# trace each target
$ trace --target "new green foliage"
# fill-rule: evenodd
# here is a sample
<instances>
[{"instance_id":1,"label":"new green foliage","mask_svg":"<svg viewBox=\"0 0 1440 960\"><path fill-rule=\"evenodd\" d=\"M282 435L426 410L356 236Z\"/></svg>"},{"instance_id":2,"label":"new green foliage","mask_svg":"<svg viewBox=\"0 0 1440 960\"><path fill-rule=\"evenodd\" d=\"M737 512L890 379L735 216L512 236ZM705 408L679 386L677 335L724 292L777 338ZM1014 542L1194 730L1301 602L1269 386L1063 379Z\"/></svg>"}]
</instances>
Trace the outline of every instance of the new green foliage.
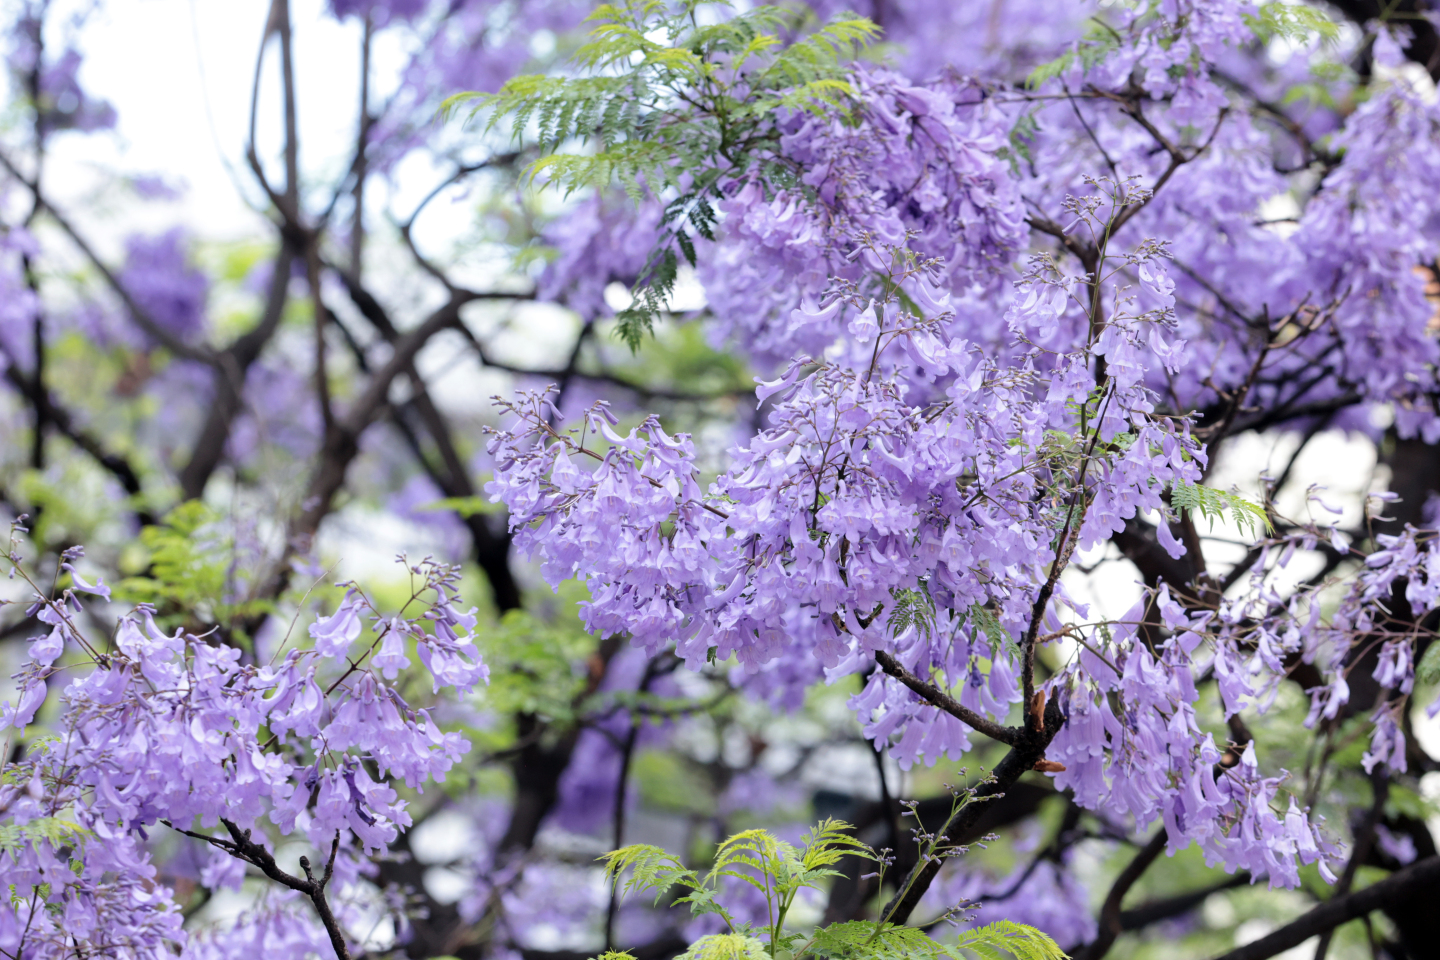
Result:
<instances>
[{"instance_id":1,"label":"new green foliage","mask_svg":"<svg viewBox=\"0 0 1440 960\"><path fill-rule=\"evenodd\" d=\"M1279 38L1299 43L1305 43L1316 37L1325 42L1333 42L1341 36L1339 26L1327 17L1321 9L1309 5L1286 2L1282 0L1271 0L1260 5L1256 13L1244 15L1245 22L1260 40L1267 42Z\"/></svg>"},{"instance_id":2,"label":"new green foliage","mask_svg":"<svg viewBox=\"0 0 1440 960\"><path fill-rule=\"evenodd\" d=\"M1178 510L1182 510L1193 515L1197 513L1212 524L1227 513L1240 529L1248 534L1256 535L1271 530L1271 523L1265 508L1237 494L1198 484L1181 481L1174 484L1171 489L1171 503Z\"/></svg>"},{"instance_id":3,"label":"new green foliage","mask_svg":"<svg viewBox=\"0 0 1440 960\"><path fill-rule=\"evenodd\" d=\"M1340 36L1339 26L1314 6L1282 0L1270 0L1259 5L1254 14L1243 14L1244 22L1263 44L1277 39L1306 44L1315 38L1330 44ZM1028 86L1036 88L1078 66L1086 70L1105 60L1125 42L1125 38L1101 15L1091 17L1083 39L1055 59L1036 66L1027 79ZM1148 13L1155 13L1153 4ZM1176 37L1172 36L1166 42L1172 42Z\"/></svg>"},{"instance_id":4,"label":"new green foliage","mask_svg":"<svg viewBox=\"0 0 1440 960\"><path fill-rule=\"evenodd\" d=\"M14 852L25 846L36 847L42 843L48 843L57 850L78 845L91 835L89 831L74 822L58 817L39 817L22 825L14 823L0 824L0 853Z\"/></svg>"},{"instance_id":5,"label":"new green foliage","mask_svg":"<svg viewBox=\"0 0 1440 960\"><path fill-rule=\"evenodd\" d=\"M222 516L201 501L187 501L170 510L161 523L141 529L139 539L145 558L143 571L118 583L117 597L126 601L154 603L163 622L187 616L198 630L209 624L226 625L269 609L270 604L245 598L249 586L241 580L233 533L229 530Z\"/></svg>"},{"instance_id":6,"label":"new green foliage","mask_svg":"<svg viewBox=\"0 0 1440 960\"><path fill-rule=\"evenodd\" d=\"M844 960L956 960L970 956L996 960L1012 957L1022 960L1054 960L1066 956L1049 937L1032 927L1001 920L961 933L955 943L943 943L917 928L888 925L882 927L868 920L834 924L816 933L811 950L816 956Z\"/></svg>"},{"instance_id":7,"label":"new green foliage","mask_svg":"<svg viewBox=\"0 0 1440 960\"><path fill-rule=\"evenodd\" d=\"M495 94L463 93L447 99L443 109L448 116L469 103L472 117L487 112L486 132L505 124L515 138L533 137L539 156L529 167L529 176L569 192L619 183L637 202L648 195L665 201L662 234L635 287L633 303L618 315L618 335L635 350L669 303L682 257L695 264L695 238L712 239L721 180L755 177L768 186L797 186L797 169L778 153L780 117L799 111L848 110L851 92L846 63L877 38L880 30L868 19L845 16L814 29L806 14L774 5L733 13L720 0L685 0L677 5L646 0L601 5L588 19L596 25L572 59L575 76L527 75L513 78Z\"/></svg>"},{"instance_id":8,"label":"new green foliage","mask_svg":"<svg viewBox=\"0 0 1440 960\"><path fill-rule=\"evenodd\" d=\"M932 635L935 627L936 613L934 602L922 583L922 589L911 589L897 588L890 590L893 601L887 621L887 625L894 636L898 635L913 626L921 635L927 638Z\"/></svg>"},{"instance_id":9,"label":"new green foliage","mask_svg":"<svg viewBox=\"0 0 1440 960\"><path fill-rule=\"evenodd\" d=\"M697 939L680 960L797 960L809 956L839 960L961 960L974 956L988 960L1063 960L1065 955L1048 936L1033 928L1003 920L960 933L953 942L941 942L920 929L870 921L837 923L807 932L786 930L786 920L801 890L816 889L840 873L837 867L845 856L886 863L885 858L855 838L849 824L827 818L804 836L797 847L762 829L748 830L730 837L717 848L711 867L702 873L657 846L639 844L625 847L604 856L606 872L622 894L653 893L656 903L670 894L672 904L688 904L693 915L718 914L729 931ZM768 906L768 923L759 929L737 921L720 901L724 878L732 878L760 890ZM596 960L635 960L631 954L611 951ZM962 791L956 810L970 802L970 794Z\"/></svg>"}]
</instances>

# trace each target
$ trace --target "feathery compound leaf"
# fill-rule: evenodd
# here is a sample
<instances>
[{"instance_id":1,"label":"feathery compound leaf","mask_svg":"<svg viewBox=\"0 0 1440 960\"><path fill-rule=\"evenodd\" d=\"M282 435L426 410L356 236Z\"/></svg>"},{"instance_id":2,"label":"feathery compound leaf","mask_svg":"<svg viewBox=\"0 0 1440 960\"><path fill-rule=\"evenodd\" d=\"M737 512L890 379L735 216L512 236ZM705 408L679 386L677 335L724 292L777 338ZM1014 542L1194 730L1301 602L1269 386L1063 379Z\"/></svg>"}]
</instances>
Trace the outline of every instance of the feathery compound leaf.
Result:
<instances>
[{"instance_id":1,"label":"feathery compound leaf","mask_svg":"<svg viewBox=\"0 0 1440 960\"><path fill-rule=\"evenodd\" d=\"M77 823L58 817L39 817L22 825L10 824L0 825L0 853L15 853L26 847L37 848L44 842L56 849L66 846L76 846L92 834Z\"/></svg>"},{"instance_id":2,"label":"feathery compound leaf","mask_svg":"<svg viewBox=\"0 0 1440 960\"><path fill-rule=\"evenodd\" d=\"M1440 683L1440 642L1432 642L1425 651L1415 669L1416 680L1424 684L1433 684Z\"/></svg>"},{"instance_id":3,"label":"feathery compound leaf","mask_svg":"<svg viewBox=\"0 0 1440 960\"><path fill-rule=\"evenodd\" d=\"M1264 508L1235 493L1183 481L1174 483L1171 490L1171 502L1174 507L1194 514L1198 513L1212 524L1227 512L1235 523L1244 531L1252 535L1270 531L1273 527Z\"/></svg>"},{"instance_id":4,"label":"feathery compound leaf","mask_svg":"<svg viewBox=\"0 0 1440 960\"><path fill-rule=\"evenodd\" d=\"M879 924L869 921L851 921L832 925L817 932L810 950L818 956L840 960L937 960L947 955L942 945L918 928Z\"/></svg>"},{"instance_id":5,"label":"feathery compound leaf","mask_svg":"<svg viewBox=\"0 0 1440 960\"><path fill-rule=\"evenodd\" d=\"M988 958L1003 956L996 951L1001 951L1021 960L1067 960L1067 956L1050 937L1035 928L1004 920L1000 920L961 934L957 943L946 951L953 956L962 956L966 950Z\"/></svg>"},{"instance_id":6,"label":"feathery compound leaf","mask_svg":"<svg viewBox=\"0 0 1440 960\"><path fill-rule=\"evenodd\" d=\"M989 640L996 653L1003 649L1018 661L1020 654L1019 648L1011 634L1000 622L996 615L985 606L975 603L968 609L968 615L971 621Z\"/></svg>"},{"instance_id":7,"label":"feathery compound leaf","mask_svg":"<svg viewBox=\"0 0 1440 960\"><path fill-rule=\"evenodd\" d=\"M1026 79L1026 85L1033 89L1042 86L1045 82L1060 76L1078 62L1083 68L1088 69L1103 61L1120 46L1121 39L1112 28L1094 17L1084 39L1056 59L1037 66Z\"/></svg>"},{"instance_id":8,"label":"feathery compound leaf","mask_svg":"<svg viewBox=\"0 0 1440 960\"><path fill-rule=\"evenodd\" d=\"M760 74L758 82L773 86L801 85L822 79L834 72L845 59L856 56L879 36L879 29L873 22L863 18L854 18L828 24L816 33L797 42L784 49L771 66Z\"/></svg>"},{"instance_id":9,"label":"feathery compound leaf","mask_svg":"<svg viewBox=\"0 0 1440 960\"><path fill-rule=\"evenodd\" d=\"M850 834L854 827L844 821L828 818L818 824L802 838L801 862L806 869L820 868L838 862L843 856L859 856L865 859L877 859L870 847Z\"/></svg>"},{"instance_id":10,"label":"feathery compound leaf","mask_svg":"<svg viewBox=\"0 0 1440 960\"><path fill-rule=\"evenodd\" d=\"M622 874L628 869L633 872L622 888L622 893L627 894L636 890L654 890L656 903L674 884L681 883L691 887L699 887L699 882L694 872L686 868L678 858L653 845L638 844L624 847L607 854L600 859L604 861L607 878L618 883Z\"/></svg>"},{"instance_id":11,"label":"feathery compound leaf","mask_svg":"<svg viewBox=\"0 0 1440 960\"><path fill-rule=\"evenodd\" d=\"M698 939L680 960L772 960L780 955L844 960L964 960L975 955L990 960L1065 960L1065 956L1043 932L1004 920L962 934L957 944L942 944L920 929L865 921L838 923L815 931L803 947L796 947L805 935L785 931L785 916L800 889L818 886L824 879L840 875L830 868L848 855L876 861L876 853L852 835L853 828L842 820L824 819L802 838L799 850L763 829L748 830L727 838L716 850L712 867L702 883L673 856L654 846L633 844L605 856L607 876L618 879L625 870L635 871L625 891L641 887L664 891L678 882L692 891L674 902L689 904L694 914L718 913L732 932ZM761 891L774 910L768 930L770 944L751 935L751 927L736 924L718 901L722 877L738 878ZM597 960L624 960L625 954L607 953Z\"/></svg>"},{"instance_id":12,"label":"feathery compound leaf","mask_svg":"<svg viewBox=\"0 0 1440 960\"><path fill-rule=\"evenodd\" d=\"M758 939L740 934L717 934L700 938L687 949L678 960L771 960L764 943Z\"/></svg>"},{"instance_id":13,"label":"feathery compound leaf","mask_svg":"<svg viewBox=\"0 0 1440 960\"><path fill-rule=\"evenodd\" d=\"M926 591L904 588L895 588L890 591L893 601L887 621L887 625L893 635L897 636L913 626L921 636L928 639L934 632L936 613L933 601Z\"/></svg>"},{"instance_id":14,"label":"feathery compound leaf","mask_svg":"<svg viewBox=\"0 0 1440 960\"><path fill-rule=\"evenodd\" d=\"M624 0L599 6L590 17L591 37L571 57L580 77L516 76L494 94L462 93L446 100L440 113L448 119L468 105L471 117L488 111L487 133L503 123L517 140L532 138L540 155L528 168L529 184L554 185L567 195L579 189L605 189L617 181L632 200L674 196L670 208L688 213L670 219L634 288L632 305L618 314L617 336L635 350L652 331L657 318L669 308L681 256L693 266L699 261L694 236L712 239L716 217L709 199L720 198L720 174L737 181L753 176L772 188L798 183L798 175L778 153L779 122L786 112L846 110L852 95L846 62L879 37L879 28L867 19L848 16L807 32L806 15L770 4L703 25L695 14L701 5L730 6L715 0L684 0L672 5L653 0Z\"/></svg>"},{"instance_id":15,"label":"feathery compound leaf","mask_svg":"<svg viewBox=\"0 0 1440 960\"><path fill-rule=\"evenodd\" d=\"M1267 42L1277 37L1300 42L1307 42L1314 36L1328 43L1339 38L1339 27L1318 8L1302 4L1294 4L1277 0L1261 4L1256 14L1244 14L1243 19L1259 39Z\"/></svg>"}]
</instances>

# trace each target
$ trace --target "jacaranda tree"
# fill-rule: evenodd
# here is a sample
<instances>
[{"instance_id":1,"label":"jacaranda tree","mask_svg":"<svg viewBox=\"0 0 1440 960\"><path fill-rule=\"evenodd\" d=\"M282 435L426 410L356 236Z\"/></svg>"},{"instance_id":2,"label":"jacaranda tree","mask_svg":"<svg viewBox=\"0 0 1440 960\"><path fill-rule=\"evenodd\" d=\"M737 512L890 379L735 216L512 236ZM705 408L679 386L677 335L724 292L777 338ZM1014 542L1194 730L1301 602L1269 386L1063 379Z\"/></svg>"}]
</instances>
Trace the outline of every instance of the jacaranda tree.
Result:
<instances>
[{"instance_id":1,"label":"jacaranda tree","mask_svg":"<svg viewBox=\"0 0 1440 960\"><path fill-rule=\"evenodd\" d=\"M1319 4L1210 0L764 5L636 0L596 7L567 0L330 0L361 46L354 141L304 164L295 67L304 30L284 0L263 12L245 163L258 234L235 241L123 229L171 195L165 179L102 171L114 208L89 208L51 166L75 138L107 135L116 111L80 81L87 15L29 0L10 8L11 121L0 132L5 444L0 495L10 519L0 829L0 957L307 956L739 959L1278 955L1440 957L1428 910L1440 881L1434 835L1440 624L1440 110L1440 13L1421 0ZM1340 488L1305 452L1346 438L1378 463L1363 489ZM442 239L422 217L460 185L475 224ZM281 143L256 143L263 80L279 89ZM388 574L374 562L397 518L414 549Z\"/></svg>"}]
</instances>

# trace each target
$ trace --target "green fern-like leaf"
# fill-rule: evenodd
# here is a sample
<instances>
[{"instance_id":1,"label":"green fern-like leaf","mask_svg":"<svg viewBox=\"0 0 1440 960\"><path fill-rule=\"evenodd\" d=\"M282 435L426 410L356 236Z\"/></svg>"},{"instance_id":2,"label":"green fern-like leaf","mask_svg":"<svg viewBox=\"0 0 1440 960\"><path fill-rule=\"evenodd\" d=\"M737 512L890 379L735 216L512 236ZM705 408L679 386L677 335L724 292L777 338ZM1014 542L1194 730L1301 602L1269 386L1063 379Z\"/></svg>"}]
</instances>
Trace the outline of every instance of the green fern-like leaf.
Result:
<instances>
[{"instance_id":1,"label":"green fern-like leaf","mask_svg":"<svg viewBox=\"0 0 1440 960\"><path fill-rule=\"evenodd\" d=\"M1010 633L989 608L979 604L973 604L967 612L972 623L990 640L992 647L997 653L1002 649L1018 662L1020 655L1019 647Z\"/></svg>"},{"instance_id":2,"label":"green fern-like leaf","mask_svg":"<svg viewBox=\"0 0 1440 960\"><path fill-rule=\"evenodd\" d=\"M867 845L857 839L851 834L852 825L840 820L829 818L822 821L802 838L802 863L806 869L817 869L837 863L844 856L860 856L867 859L875 859L875 855Z\"/></svg>"},{"instance_id":3,"label":"green fern-like leaf","mask_svg":"<svg viewBox=\"0 0 1440 960\"><path fill-rule=\"evenodd\" d=\"M1263 506L1254 503L1238 494L1180 480L1171 486L1171 503L1175 508L1189 512L1192 516L1197 513L1210 522L1212 528L1215 521L1227 513L1242 530L1251 535L1271 531L1272 527L1269 517Z\"/></svg>"},{"instance_id":4,"label":"green fern-like leaf","mask_svg":"<svg viewBox=\"0 0 1440 960\"><path fill-rule=\"evenodd\" d=\"M954 956L962 956L968 952L990 960L1004 960L1007 955L1022 960L1066 960L1067 956L1050 937L1035 928L1003 920L999 920L962 934L956 944L946 952Z\"/></svg>"},{"instance_id":5,"label":"green fern-like leaf","mask_svg":"<svg viewBox=\"0 0 1440 960\"><path fill-rule=\"evenodd\" d=\"M810 949L818 956L838 960L937 960L947 955L942 945L918 928L880 924L870 921L851 921L831 925L817 932Z\"/></svg>"},{"instance_id":6,"label":"green fern-like leaf","mask_svg":"<svg viewBox=\"0 0 1440 960\"><path fill-rule=\"evenodd\" d=\"M1277 37L1303 43L1317 37L1323 41L1330 42L1339 38L1339 26L1316 7L1305 4L1286 3L1281 0L1272 0L1261 4L1255 15L1244 15L1245 22L1260 40L1267 42Z\"/></svg>"},{"instance_id":7,"label":"green fern-like leaf","mask_svg":"<svg viewBox=\"0 0 1440 960\"><path fill-rule=\"evenodd\" d=\"M699 888L698 877L676 857L653 845L638 844L624 847L602 856L607 877L618 883L625 872L630 870L630 875L621 888L623 895L638 890L655 890L655 902L677 883Z\"/></svg>"},{"instance_id":8,"label":"green fern-like leaf","mask_svg":"<svg viewBox=\"0 0 1440 960\"><path fill-rule=\"evenodd\" d=\"M1433 684L1440 683L1440 643L1432 641L1421 658L1415 669L1416 680L1424 684Z\"/></svg>"},{"instance_id":9,"label":"green fern-like leaf","mask_svg":"<svg viewBox=\"0 0 1440 960\"><path fill-rule=\"evenodd\" d=\"M784 917L800 888L817 886L823 880L840 874L832 868L846 855L877 859L873 850L852 836L853 827L841 821L827 818L802 837L799 849L762 829L744 831L725 840L716 851L712 866L702 882L675 857L654 846L632 845L605 856L607 875L618 880L626 870L633 873L624 890L655 889L661 893L678 883L692 892L676 902L688 902L695 912L716 912L726 920L731 932L699 938L679 960L770 960L781 956L803 958L811 955L828 960L967 960L976 956L990 960L1066 960L1051 938L1030 927L1002 920L962 934L954 944L941 943L920 929L865 921L840 922L814 931L807 941L804 934L785 931ZM750 927L735 924L717 899L720 877L736 877L756 885L779 910L769 930L770 943L754 936ZM634 960L630 955L610 952L597 960Z\"/></svg>"},{"instance_id":10,"label":"green fern-like leaf","mask_svg":"<svg viewBox=\"0 0 1440 960\"><path fill-rule=\"evenodd\" d=\"M896 588L891 590L892 602L887 624L893 635L898 635L913 626L922 636L928 639L934 634L936 612L933 601L927 591L914 589Z\"/></svg>"},{"instance_id":11,"label":"green fern-like leaf","mask_svg":"<svg viewBox=\"0 0 1440 960\"><path fill-rule=\"evenodd\" d=\"M847 16L814 28L803 13L766 4L703 25L695 14L701 5L729 6L718 0L683 0L672 5L654 0L622 0L600 6L589 18L592 34L571 58L578 77L524 76L513 78L494 94L462 93L446 100L440 112L448 118L467 110L471 119L485 113L485 132L504 127L517 140L532 142L540 155L528 168L529 183L553 186L565 193L619 184L634 201L653 196L671 199L665 229L635 286L632 305L617 315L617 335L635 351L669 307L681 257L693 265L697 260L695 236L712 239L719 179L756 177L770 189L795 187L799 174L780 157L778 119L787 112L847 111L853 93L846 64L879 36L879 29L867 19Z\"/></svg>"},{"instance_id":12,"label":"green fern-like leaf","mask_svg":"<svg viewBox=\"0 0 1440 960\"><path fill-rule=\"evenodd\" d=\"M757 938L740 934L717 934L703 937L694 942L685 953L681 954L679 960L771 960L764 943Z\"/></svg>"},{"instance_id":13,"label":"green fern-like leaf","mask_svg":"<svg viewBox=\"0 0 1440 960\"><path fill-rule=\"evenodd\" d=\"M75 822L58 817L40 817L21 825L11 823L0 825L0 853L15 853L27 847L34 848L46 842L54 849L81 844L93 834Z\"/></svg>"},{"instance_id":14,"label":"green fern-like leaf","mask_svg":"<svg viewBox=\"0 0 1440 960\"><path fill-rule=\"evenodd\" d=\"M1121 38L1112 28L1097 18L1093 18L1083 40L1057 58L1036 67L1026 79L1027 87L1037 88L1063 74L1078 62L1083 68L1088 69L1103 61L1120 46Z\"/></svg>"}]
</instances>

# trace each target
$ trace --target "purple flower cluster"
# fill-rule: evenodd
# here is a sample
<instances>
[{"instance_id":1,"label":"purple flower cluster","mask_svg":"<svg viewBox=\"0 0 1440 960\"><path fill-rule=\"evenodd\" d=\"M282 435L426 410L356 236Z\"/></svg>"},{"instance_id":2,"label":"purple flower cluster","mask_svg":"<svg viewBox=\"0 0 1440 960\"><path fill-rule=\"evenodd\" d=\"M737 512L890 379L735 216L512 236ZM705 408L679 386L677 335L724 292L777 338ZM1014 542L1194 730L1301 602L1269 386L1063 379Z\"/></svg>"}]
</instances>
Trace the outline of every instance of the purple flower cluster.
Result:
<instances>
[{"instance_id":1,"label":"purple flower cluster","mask_svg":"<svg viewBox=\"0 0 1440 960\"><path fill-rule=\"evenodd\" d=\"M122 935L177 940L178 918L168 890L153 888L154 869L142 842L158 822L180 829L254 830L266 819L286 835L298 829L317 847L343 842L348 854L340 872L354 875L356 854L385 849L412 820L392 781L416 790L441 779L470 746L459 734L442 732L427 709L410 706L392 683L415 649L438 689L467 692L488 676L470 636L477 620L456 606L457 569L426 561L410 568L421 586L412 600L421 612L383 617L353 588L334 613L311 626L314 650L291 649L278 664L247 663L240 650L179 631L167 635L144 605L118 622L111 645L92 643L77 626L81 605L72 589L53 600L37 593L30 613L52 629L31 643L31 663L15 677L21 692L0 714L4 727L24 730L42 706L66 649L84 657L90 668L64 686L56 737L6 769L7 780L30 785L0 792L0 813L24 837L43 829L36 840L0 851L0 870L16 885L17 897L0 910L0 938L18 922L27 944L71 939L91 952L105 949L103 938ZM84 870L73 883L69 863L55 860L66 839L50 836L62 821L85 848ZM104 583L89 584L67 563L76 589L109 597ZM374 639L354 654L367 620ZM211 866L212 880L223 886L227 872ZM129 927L116 921L127 910L137 917Z\"/></svg>"},{"instance_id":2,"label":"purple flower cluster","mask_svg":"<svg viewBox=\"0 0 1440 960\"><path fill-rule=\"evenodd\" d=\"M155 237L131 236L127 241L127 259L119 278L126 290L153 320L168 331L186 340L193 340L204 332L206 300L210 284L206 275L187 261L186 237L182 229L176 228Z\"/></svg>"},{"instance_id":3,"label":"purple flower cluster","mask_svg":"<svg viewBox=\"0 0 1440 960\"><path fill-rule=\"evenodd\" d=\"M859 71L854 79L862 122L858 126L829 115L797 118L781 139L780 154L800 170L800 180L820 201L812 204L799 189L769 192L757 182L737 183L720 207L725 219L716 246L701 265L700 276L716 319L715 336L736 339L763 364L782 361L801 352L818 356L832 336L829 330L812 331L810 319L794 319L792 311L806 301L818 300L834 277L857 278L881 266L866 248L907 246L918 255L943 261L946 268L932 280L958 296L973 285L994 290L999 273L1025 245L1024 214L1016 181L1001 154L1011 120L976 84L948 77L928 84L913 84L891 71Z\"/></svg>"},{"instance_id":4,"label":"purple flower cluster","mask_svg":"<svg viewBox=\"0 0 1440 960\"><path fill-rule=\"evenodd\" d=\"M749 670L810 655L834 677L860 670L877 648L892 651L911 669L939 668L964 684L961 701L999 720L1018 697L1017 666L997 635L1023 634L1060 540L1066 550L1101 542L1139 510L1165 508L1160 493L1171 482L1197 479L1199 449L1171 419L1150 417L1154 405L1132 365L1163 364L1173 355L1163 330L1164 310L1118 315L1096 344L1006 367L992 361L951 329L936 264L892 254L890 284L940 313L929 321L910 313L897 296L861 297L853 288L794 318L833 338L828 361L795 360L783 375L757 389L758 400L771 403L767 427L730 455L730 466L701 494L693 439L668 435L654 417L623 436L603 404L590 411L579 438L554 431L545 394L530 394L505 407L519 419L489 444L498 468L488 492L508 505L518 549L537 554L552 585L579 575L591 588L581 616L595 633L624 633L652 653L670 645L693 667L734 656ZM855 704L872 737L901 733L901 761L960 754L969 746L963 724L892 689L877 675ZM1114 442L1106 455L1057 439L1074 428L1077 408L1088 410L1094 437ZM1107 356L1115 372L1103 396L1090 397L1090 365ZM1134 258L1163 285L1164 270L1153 249ZM1078 488L1091 503L1087 512L1073 506ZM937 609L949 621L942 632L933 622Z\"/></svg>"},{"instance_id":5,"label":"purple flower cluster","mask_svg":"<svg viewBox=\"0 0 1440 960\"><path fill-rule=\"evenodd\" d=\"M31 255L38 249L32 236L25 230L17 229L6 232L0 239L0 363L7 367L14 365L23 370L33 366L33 334L34 322L40 307L39 299L27 284L22 268L22 256Z\"/></svg>"}]
</instances>

